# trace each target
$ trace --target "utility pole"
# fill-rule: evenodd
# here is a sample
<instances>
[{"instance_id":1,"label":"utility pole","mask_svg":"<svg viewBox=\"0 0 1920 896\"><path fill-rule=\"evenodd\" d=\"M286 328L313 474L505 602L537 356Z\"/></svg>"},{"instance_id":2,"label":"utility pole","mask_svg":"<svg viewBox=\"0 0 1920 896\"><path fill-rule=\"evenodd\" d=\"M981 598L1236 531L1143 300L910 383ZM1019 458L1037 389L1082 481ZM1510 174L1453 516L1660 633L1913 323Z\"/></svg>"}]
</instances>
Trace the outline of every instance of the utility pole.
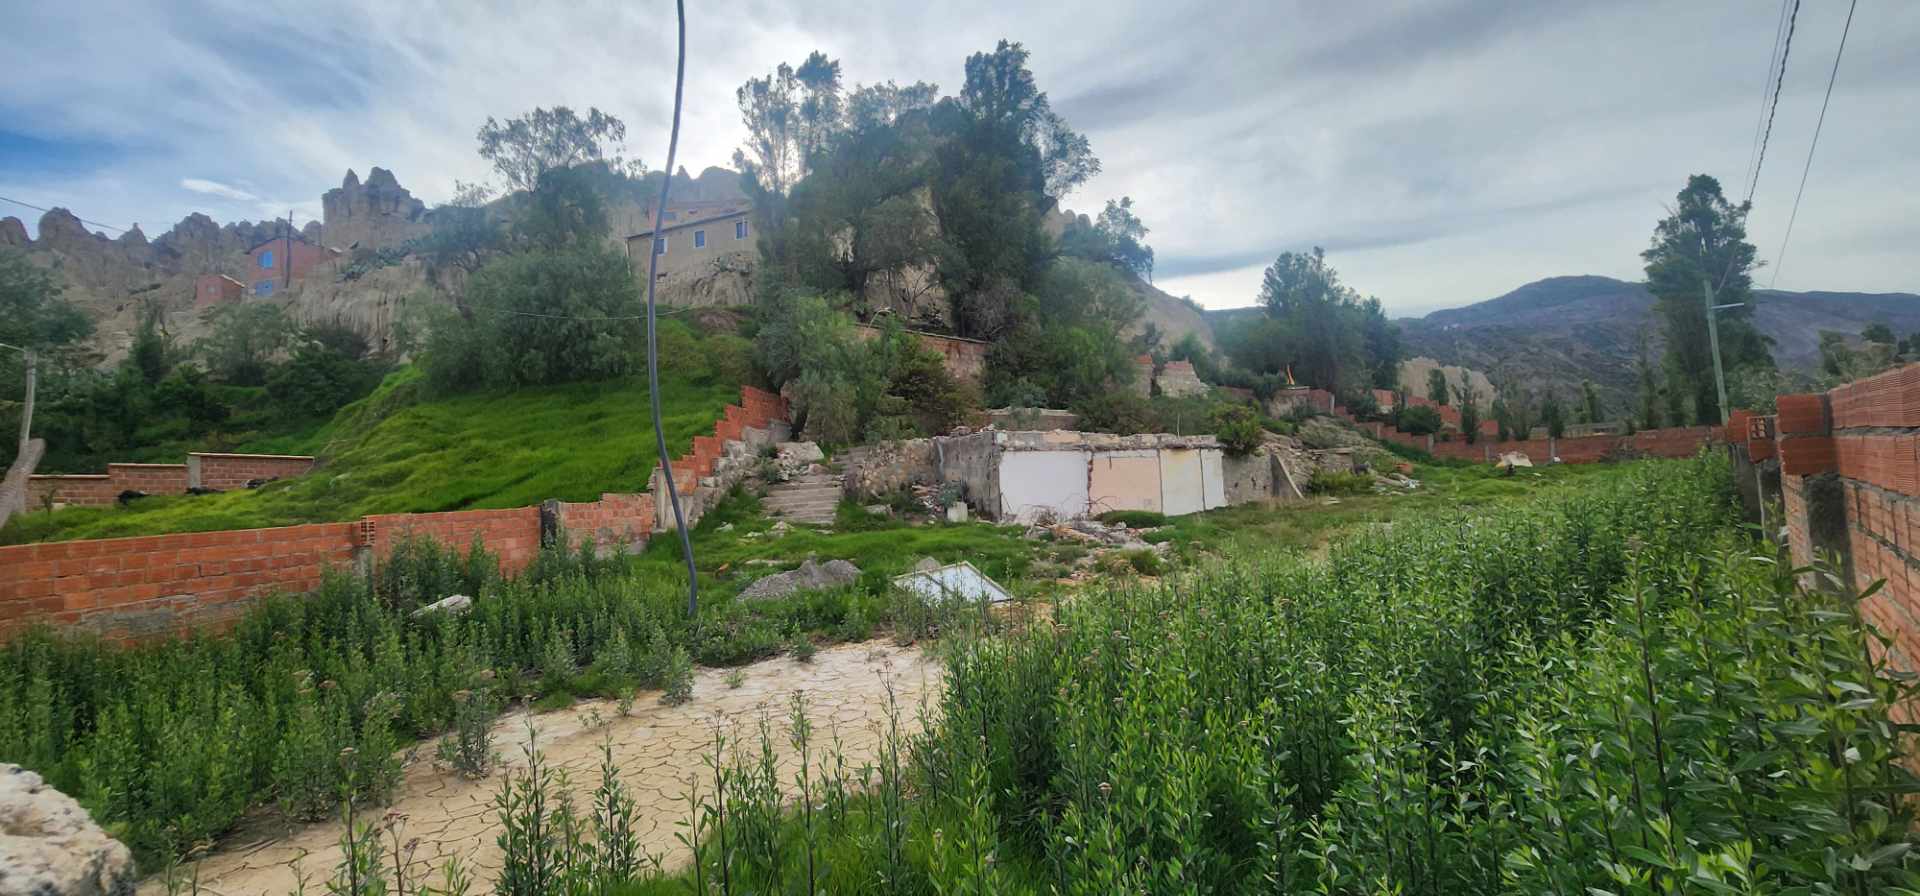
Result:
<instances>
[{"instance_id":1,"label":"utility pole","mask_svg":"<svg viewBox=\"0 0 1920 896\"><path fill-rule=\"evenodd\" d=\"M1727 404L1728 400L1717 331L1716 310L1711 280L1703 275L1704 310L1709 334L1720 419L1723 425L1727 422L1729 415Z\"/></svg>"},{"instance_id":2,"label":"utility pole","mask_svg":"<svg viewBox=\"0 0 1920 896\"><path fill-rule=\"evenodd\" d=\"M23 349L25 360L25 395L19 437L19 456L26 456L31 438L31 426L34 409L37 383L37 355L32 349Z\"/></svg>"}]
</instances>

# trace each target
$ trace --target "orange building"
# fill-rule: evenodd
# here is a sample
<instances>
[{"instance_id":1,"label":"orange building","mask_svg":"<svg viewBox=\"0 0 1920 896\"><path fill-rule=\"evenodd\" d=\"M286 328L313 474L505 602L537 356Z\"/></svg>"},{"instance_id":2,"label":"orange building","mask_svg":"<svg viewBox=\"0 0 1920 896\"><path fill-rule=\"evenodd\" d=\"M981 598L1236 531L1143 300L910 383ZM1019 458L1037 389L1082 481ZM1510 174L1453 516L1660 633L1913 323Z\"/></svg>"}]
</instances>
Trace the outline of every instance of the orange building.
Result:
<instances>
[{"instance_id":1,"label":"orange building","mask_svg":"<svg viewBox=\"0 0 1920 896\"><path fill-rule=\"evenodd\" d=\"M285 234L255 245L247 251L249 259L243 281L247 283L247 290L257 296L267 296L291 286L294 280L303 278L313 266L338 256L339 251L312 244L296 234Z\"/></svg>"}]
</instances>

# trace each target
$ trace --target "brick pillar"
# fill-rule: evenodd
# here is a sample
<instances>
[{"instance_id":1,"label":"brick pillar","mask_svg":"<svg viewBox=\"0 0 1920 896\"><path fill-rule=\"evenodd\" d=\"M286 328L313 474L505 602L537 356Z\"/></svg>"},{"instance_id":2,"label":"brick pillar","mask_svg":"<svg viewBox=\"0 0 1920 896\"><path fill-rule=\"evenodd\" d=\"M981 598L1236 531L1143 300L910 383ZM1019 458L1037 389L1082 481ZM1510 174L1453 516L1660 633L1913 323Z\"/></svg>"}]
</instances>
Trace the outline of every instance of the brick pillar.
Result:
<instances>
[{"instance_id":1,"label":"brick pillar","mask_svg":"<svg viewBox=\"0 0 1920 896\"><path fill-rule=\"evenodd\" d=\"M1853 583L1853 563L1848 527L1845 487L1837 473L1837 452L1832 433L1831 403L1827 394L1780 395L1775 423L1777 434L1776 451L1781 475L1801 477L1804 520L1787 519L1787 526L1803 526L1815 555L1831 556L1844 583Z\"/></svg>"}]
</instances>

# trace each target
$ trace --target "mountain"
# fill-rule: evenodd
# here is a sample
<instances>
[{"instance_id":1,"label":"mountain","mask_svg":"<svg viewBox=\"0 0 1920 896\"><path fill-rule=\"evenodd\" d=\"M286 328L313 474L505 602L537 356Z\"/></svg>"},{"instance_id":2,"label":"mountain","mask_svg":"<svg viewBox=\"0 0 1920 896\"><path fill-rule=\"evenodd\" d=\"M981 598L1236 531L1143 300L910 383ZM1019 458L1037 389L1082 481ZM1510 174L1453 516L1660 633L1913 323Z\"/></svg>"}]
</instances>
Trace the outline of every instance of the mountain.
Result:
<instances>
[{"instance_id":1,"label":"mountain","mask_svg":"<svg viewBox=\"0 0 1920 896\"><path fill-rule=\"evenodd\" d=\"M1408 352L1489 372L1496 380L1532 382L1568 394L1583 380L1593 380L1614 403L1634 393L1634 367L1643 333L1650 356L1657 361L1664 346L1653 297L1642 284L1595 276L1568 276L1535 281L1496 298L1400 321ZM1920 331L1920 295L1755 290L1753 321L1762 334L1773 340L1775 361L1785 368L1811 370L1819 363L1818 339L1823 330L1856 336L1868 323L1886 323L1899 335Z\"/></svg>"}]
</instances>

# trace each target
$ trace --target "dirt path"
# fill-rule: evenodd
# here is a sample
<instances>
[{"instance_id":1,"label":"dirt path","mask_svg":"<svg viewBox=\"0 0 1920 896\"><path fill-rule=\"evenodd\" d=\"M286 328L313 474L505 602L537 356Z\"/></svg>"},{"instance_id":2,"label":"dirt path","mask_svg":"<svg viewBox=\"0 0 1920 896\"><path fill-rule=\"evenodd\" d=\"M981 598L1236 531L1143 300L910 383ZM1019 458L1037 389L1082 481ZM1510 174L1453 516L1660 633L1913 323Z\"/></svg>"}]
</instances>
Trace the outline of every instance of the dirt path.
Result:
<instances>
[{"instance_id":1,"label":"dirt path","mask_svg":"<svg viewBox=\"0 0 1920 896\"><path fill-rule=\"evenodd\" d=\"M642 693L629 716L619 719L613 701L587 701L563 711L529 716L521 711L504 716L495 726L495 747L504 760L488 778L472 781L435 769L427 759L431 744L408 766L399 796L388 810L402 815L401 840L419 839L414 861L435 881L444 861L457 855L475 878L474 892L487 892L498 869L497 824L491 802L506 769L524 769L527 720L533 720L542 754L554 768L565 768L576 793L590 791L599 779L600 745L610 737L621 777L638 802L640 849L661 856L669 869L684 865L688 854L673 837L687 814L688 777L705 773L702 756L711 748L716 726L758 750L758 726L763 713L770 716L783 767L791 762L784 735L791 694L804 691L818 744L830 745L836 728L850 767L875 760L885 719L885 687L890 680L896 690L902 733L917 729L920 702L935 697L941 672L938 663L918 650L876 641L821 650L808 665L782 658L744 668L745 683L730 689L725 670L699 670L692 702L676 707L660 705L657 692ZM198 864L200 892L220 896L281 896L295 891L297 867L307 875L311 893L331 875L340 857L340 822L315 823L287 832L273 821L268 828L236 835ZM165 894L165 882L156 874L140 885L139 896ZM607 722L594 727L594 712Z\"/></svg>"}]
</instances>

